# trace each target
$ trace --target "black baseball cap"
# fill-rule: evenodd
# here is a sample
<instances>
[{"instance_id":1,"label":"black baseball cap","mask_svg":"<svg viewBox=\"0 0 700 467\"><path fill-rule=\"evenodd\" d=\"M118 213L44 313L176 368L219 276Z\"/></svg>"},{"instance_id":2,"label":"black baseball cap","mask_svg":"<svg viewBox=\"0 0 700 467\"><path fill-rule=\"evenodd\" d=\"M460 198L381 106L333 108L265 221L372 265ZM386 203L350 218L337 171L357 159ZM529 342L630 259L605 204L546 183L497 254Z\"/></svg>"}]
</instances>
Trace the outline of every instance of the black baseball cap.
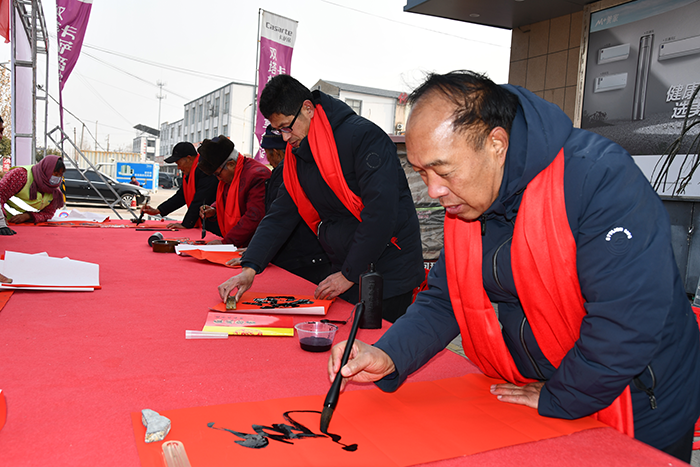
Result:
<instances>
[{"instance_id":1,"label":"black baseball cap","mask_svg":"<svg viewBox=\"0 0 700 467\"><path fill-rule=\"evenodd\" d=\"M167 163L174 163L180 159L189 156L197 157L197 152L193 144L189 142L178 142L173 148L172 155L164 160Z\"/></svg>"}]
</instances>

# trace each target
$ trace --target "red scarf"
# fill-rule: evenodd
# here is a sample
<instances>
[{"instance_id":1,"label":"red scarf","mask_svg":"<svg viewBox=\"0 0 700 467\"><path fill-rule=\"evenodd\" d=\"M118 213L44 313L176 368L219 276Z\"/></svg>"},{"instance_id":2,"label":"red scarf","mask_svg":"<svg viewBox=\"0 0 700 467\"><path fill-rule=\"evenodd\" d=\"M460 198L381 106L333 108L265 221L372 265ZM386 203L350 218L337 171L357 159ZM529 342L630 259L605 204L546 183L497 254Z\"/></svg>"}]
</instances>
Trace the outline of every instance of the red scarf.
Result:
<instances>
[{"instance_id":1,"label":"red scarf","mask_svg":"<svg viewBox=\"0 0 700 467\"><path fill-rule=\"evenodd\" d=\"M183 192L187 206L190 206L194 198L196 190L195 179L195 171L197 167L199 158L199 153L194 160L193 164L187 177L187 180L183 180Z\"/></svg>"},{"instance_id":2,"label":"red scarf","mask_svg":"<svg viewBox=\"0 0 700 467\"><path fill-rule=\"evenodd\" d=\"M360 214L364 207L361 199L350 190L343 175L331 126L323 109L320 104L315 107L314 116L311 120L308 137L307 137L314 160L325 182L348 210L361 222ZM284 183L286 188L296 205L301 216L314 233L317 233L318 226L321 221L318 213L309 200L299 182L296 167L296 159L292 152L291 146L287 144L283 172Z\"/></svg>"},{"instance_id":3,"label":"red scarf","mask_svg":"<svg viewBox=\"0 0 700 467\"><path fill-rule=\"evenodd\" d=\"M564 155L562 149L552 164L535 177L525 190L516 221L511 250L512 271L518 295L534 335L545 357L557 368L579 337L581 322L586 313L576 271L576 245L567 219L563 185ZM478 221L466 222L455 217L445 216L445 257L450 298L460 327L465 354L488 376L499 377L515 384L523 385L533 381L521 375L504 341L497 317L483 287L481 229ZM630 436L635 435L630 391L628 387L609 407L594 414L594 418Z\"/></svg>"},{"instance_id":4,"label":"red scarf","mask_svg":"<svg viewBox=\"0 0 700 467\"><path fill-rule=\"evenodd\" d=\"M220 181L217 188L216 207L218 223L222 237L225 237L228 232L238 223L241 217L240 208L238 202L239 198L238 194L240 183L241 174L245 163L245 156L239 155L234 171L234 176L228 189L228 193L224 203L224 191L226 184Z\"/></svg>"},{"instance_id":5,"label":"red scarf","mask_svg":"<svg viewBox=\"0 0 700 467\"><path fill-rule=\"evenodd\" d=\"M199 153L194 160L194 161L186 180L185 181L183 177L183 192L186 203L188 207L192 204L195 194L196 190L195 177L195 171L197 167L199 158ZM197 228L201 227L201 222L199 219L195 225Z\"/></svg>"}]
</instances>

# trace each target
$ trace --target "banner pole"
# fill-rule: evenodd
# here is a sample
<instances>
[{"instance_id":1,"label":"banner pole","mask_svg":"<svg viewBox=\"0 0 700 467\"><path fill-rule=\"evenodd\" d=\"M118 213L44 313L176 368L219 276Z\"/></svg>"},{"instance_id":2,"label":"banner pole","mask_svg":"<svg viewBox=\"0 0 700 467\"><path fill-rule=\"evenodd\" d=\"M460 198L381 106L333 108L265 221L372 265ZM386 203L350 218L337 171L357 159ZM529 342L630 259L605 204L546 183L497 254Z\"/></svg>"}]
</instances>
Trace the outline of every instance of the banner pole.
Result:
<instances>
[{"instance_id":1,"label":"banner pole","mask_svg":"<svg viewBox=\"0 0 700 467\"><path fill-rule=\"evenodd\" d=\"M254 90L252 110L252 122L251 129L250 148L249 153L254 157L254 141L256 136L258 105L257 101L259 81L259 70L260 48L261 26L262 9L259 7L258 18L258 25L256 43L257 41L256 52L255 71Z\"/></svg>"}]
</instances>

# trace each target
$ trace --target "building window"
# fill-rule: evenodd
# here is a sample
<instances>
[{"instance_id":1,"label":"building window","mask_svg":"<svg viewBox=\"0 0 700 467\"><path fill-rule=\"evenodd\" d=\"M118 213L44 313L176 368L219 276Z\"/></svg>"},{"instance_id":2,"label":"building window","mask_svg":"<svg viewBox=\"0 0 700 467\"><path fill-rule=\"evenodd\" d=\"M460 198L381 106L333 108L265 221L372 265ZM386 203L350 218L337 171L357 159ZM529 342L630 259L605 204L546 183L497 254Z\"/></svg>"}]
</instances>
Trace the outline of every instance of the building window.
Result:
<instances>
[{"instance_id":1,"label":"building window","mask_svg":"<svg viewBox=\"0 0 700 467\"><path fill-rule=\"evenodd\" d=\"M203 119L203 103L200 103L199 107L198 105L198 121L202 121Z\"/></svg>"},{"instance_id":2,"label":"building window","mask_svg":"<svg viewBox=\"0 0 700 467\"><path fill-rule=\"evenodd\" d=\"M212 136L214 137L218 136L218 127L214 127L212 132Z\"/></svg>"},{"instance_id":3,"label":"building window","mask_svg":"<svg viewBox=\"0 0 700 467\"><path fill-rule=\"evenodd\" d=\"M218 96L215 98L214 111L214 116L218 116L219 114L220 99Z\"/></svg>"},{"instance_id":4,"label":"building window","mask_svg":"<svg viewBox=\"0 0 700 467\"><path fill-rule=\"evenodd\" d=\"M228 125L224 125L223 128L223 132L221 133L225 136L229 137L228 130Z\"/></svg>"},{"instance_id":5,"label":"building window","mask_svg":"<svg viewBox=\"0 0 700 467\"><path fill-rule=\"evenodd\" d=\"M183 124L186 125L187 125L188 119L188 109L185 109L184 118Z\"/></svg>"},{"instance_id":6,"label":"building window","mask_svg":"<svg viewBox=\"0 0 700 467\"><path fill-rule=\"evenodd\" d=\"M226 93L224 97L224 101L223 112L224 114L228 114L229 113L230 99L230 93Z\"/></svg>"},{"instance_id":7,"label":"building window","mask_svg":"<svg viewBox=\"0 0 700 467\"><path fill-rule=\"evenodd\" d=\"M345 101L347 105L351 107L351 108L357 115L361 115L362 106L362 102L361 100L353 99L346 99Z\"/></svg>"},{"instance_id":8,"label":"building window","mask_svg":"<svg viewBox=\"0 0 700 467\"><path fill-rule=\"evenodd\" d=\"M201 142L202 140L201 135L201 131L198 131L197 134L197 142Z\"/></svg>"}]
</instances>

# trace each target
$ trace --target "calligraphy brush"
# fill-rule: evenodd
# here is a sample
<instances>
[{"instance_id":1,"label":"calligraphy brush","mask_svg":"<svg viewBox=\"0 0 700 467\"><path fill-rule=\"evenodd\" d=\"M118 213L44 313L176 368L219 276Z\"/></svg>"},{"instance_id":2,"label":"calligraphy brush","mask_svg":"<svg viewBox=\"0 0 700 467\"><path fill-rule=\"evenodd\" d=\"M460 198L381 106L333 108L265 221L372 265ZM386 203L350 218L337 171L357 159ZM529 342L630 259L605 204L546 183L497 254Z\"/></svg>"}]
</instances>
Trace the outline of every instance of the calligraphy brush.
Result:
<instances>
[{"instance_id":1,"label":"calligraphy brush","mask_svg":"<svg viewBox=\"0 0 700 467\"><path fill-rule=\"evenodd\" d=\"M321 432L326 434L335 408L339 399L341 384L343 378L340 371L346 364L353 346L361 317L364 311L364 302L362 301L355 305L355 315L352 327L342 356L340 368L336 375L334 380L324 402L324 405L321 417L320 428Z\"/></svg>"},{"instance_id":2,"label":"calligraphy brush","mask_svg":"<svg viewBox=\"0 0 700 467\"><path fill-rule=\"evenodd\" d=\"M201 235L201 239L204 239L206 235L206 231L205 222L206 217L203 214L202 217L201 222L202 228Z\"/></svg>"}]
</instances>

